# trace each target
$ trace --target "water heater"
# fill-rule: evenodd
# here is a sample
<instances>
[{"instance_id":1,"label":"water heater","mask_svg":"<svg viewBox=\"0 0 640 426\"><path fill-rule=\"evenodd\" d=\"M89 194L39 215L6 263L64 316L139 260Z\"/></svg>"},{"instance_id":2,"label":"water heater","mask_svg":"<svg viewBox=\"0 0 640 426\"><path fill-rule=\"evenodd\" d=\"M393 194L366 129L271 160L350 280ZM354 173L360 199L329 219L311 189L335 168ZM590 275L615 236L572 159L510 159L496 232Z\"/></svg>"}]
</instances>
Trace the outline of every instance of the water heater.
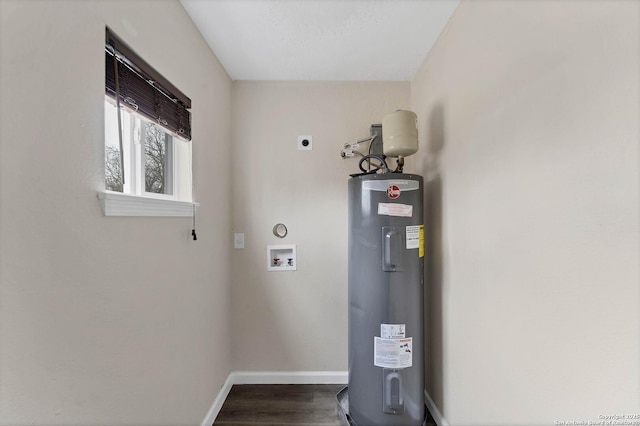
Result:
<instances>
[{"instance_id":1,"label":"water heater","mask_svg":"<svg viewBox=\"0 0 640 426\"><path fill-rule=\"evenodd\" d=\"M349 415L353 424L366 426L393 425L420 425L424 422L423 301L424 231L423 224L423 179L419 175L384 173L355 176L349 180L349 381L348 389Z\"/></svg>"},{"instance_id":2,"label":"water heater","mask_svg":"<svg viewBox=\"0 0 640 426\"><path fill-rule=\"evenodd\" d=\"M384 117L381 132L372 132L370 137L344 146L341 154L342 158L361 157L359 165L361 173L353 174L348 182L348 264L349 322L348 326L349 366L348 386L337 395L339 411L344 424L359 426L421 426L425 421L424 382L423 270L424 263L423 177L402 172L403 157L415 153L418 146L416 115L410 111L397 111ZM386 163L386 157L398 157L398 167L392 171ZM379 142L380 135L384 154L372 153L373 141ZM372 145L367 149L359 149L367 140Z\"/></svg>"}]
</instances>

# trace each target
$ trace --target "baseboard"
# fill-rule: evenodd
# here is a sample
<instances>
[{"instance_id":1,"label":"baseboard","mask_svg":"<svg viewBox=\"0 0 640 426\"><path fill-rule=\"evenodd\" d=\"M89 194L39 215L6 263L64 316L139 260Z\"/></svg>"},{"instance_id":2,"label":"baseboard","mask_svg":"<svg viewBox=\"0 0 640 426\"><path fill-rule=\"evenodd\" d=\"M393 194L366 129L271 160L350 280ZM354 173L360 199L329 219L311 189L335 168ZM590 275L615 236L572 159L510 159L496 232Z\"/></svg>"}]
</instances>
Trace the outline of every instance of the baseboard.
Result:
<instances>
[{"instance_id":1,"label":"baseboard","mask_svg":"<svg viewBox=\"0 0 640 426\"><path fill-rule=\"evenodd\" d=\"M231 372L214 401L203 421L201 426L211 426L214 422L223 405L233 385L252 384L348 384L348 372L344 371L301 371L296 372L262 371L240 371L238 372Z\"/></svg>"},{"instance_id":2,"label":"baseboard","mask_svg":"<svg viewBox=\"0 0 640 426\"><path fill-rule=\"evenodd\" d=\"M424 393L425 397L425 403L434 420L438 426L449 426L448 422L444 418L437 407L433 400L425 389Z\"/></svg>"},{"instance_id":3,"label":"baseboard","mask_svg":"<svg viewBox=\"0 0 640 426\"><path fill-rule=\"evenodd\" d=\"M211 426L214 422L224 403L233 385L232 378L231 373L226 380L205 417L200 426Z\"/></svg>"},{"instance_id":4,"label":"baseboard","mask_svg":"<svg viewBox=\"0 0 640 426\"><path fill-rule=\"evenodd\" d=\"M234 372L229 375L233 377L233 384L326 384L348 384L348 372L344 371L313 371L291 372L271 372L240 371Z\"/></svg>"}]
</instances>

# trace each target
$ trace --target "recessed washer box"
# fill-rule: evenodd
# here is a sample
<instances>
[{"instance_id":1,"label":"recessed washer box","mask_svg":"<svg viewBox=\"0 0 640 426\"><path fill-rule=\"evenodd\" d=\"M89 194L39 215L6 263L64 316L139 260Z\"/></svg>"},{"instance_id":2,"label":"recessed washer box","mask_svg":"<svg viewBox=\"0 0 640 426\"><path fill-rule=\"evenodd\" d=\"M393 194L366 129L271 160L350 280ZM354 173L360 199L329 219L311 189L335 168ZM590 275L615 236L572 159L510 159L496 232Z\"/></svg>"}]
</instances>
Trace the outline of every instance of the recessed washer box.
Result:
<instances>
[{"instance_id":1,"label":"recessed washer box","mask_svg":"<svg viewBox=\"0 0 640 426\"><path fill-rule=\"evenodd\" d=\"M293 271L297 270L296 245L294 244L287 245L267 245L267 271Z\"/></svg>"}]
</instances>

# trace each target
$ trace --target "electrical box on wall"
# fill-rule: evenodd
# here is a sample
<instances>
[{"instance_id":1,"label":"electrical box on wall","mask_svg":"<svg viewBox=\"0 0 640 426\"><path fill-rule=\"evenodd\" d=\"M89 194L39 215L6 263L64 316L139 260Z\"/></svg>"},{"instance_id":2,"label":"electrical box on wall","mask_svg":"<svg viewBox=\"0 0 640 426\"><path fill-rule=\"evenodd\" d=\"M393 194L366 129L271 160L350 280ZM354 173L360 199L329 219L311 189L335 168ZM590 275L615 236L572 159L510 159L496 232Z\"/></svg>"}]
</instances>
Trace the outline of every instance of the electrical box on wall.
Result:
<instances>
[{"instance_id":1,"label":"electrical box on wall","mask_svg":"<svg viewBox=\"0 0 640 426\"><path fill-rule=\"evenodd\" d=\"M370 127L370 136L376 136L374 140L371 143L369 151L370 154L383 155L383 147L382 124L372 124Z\"/></svg>"},{"instance_id":2,"label":"electrical box on wall","mask_svg":"<svg viewBox=\"0 0 640 426\"><path fill-rule=\"evenodd\" d=\"M267 245L267 271L295 271L297 268L296 244L290 244L288 245Z\"/></svg>"}]
</instances>

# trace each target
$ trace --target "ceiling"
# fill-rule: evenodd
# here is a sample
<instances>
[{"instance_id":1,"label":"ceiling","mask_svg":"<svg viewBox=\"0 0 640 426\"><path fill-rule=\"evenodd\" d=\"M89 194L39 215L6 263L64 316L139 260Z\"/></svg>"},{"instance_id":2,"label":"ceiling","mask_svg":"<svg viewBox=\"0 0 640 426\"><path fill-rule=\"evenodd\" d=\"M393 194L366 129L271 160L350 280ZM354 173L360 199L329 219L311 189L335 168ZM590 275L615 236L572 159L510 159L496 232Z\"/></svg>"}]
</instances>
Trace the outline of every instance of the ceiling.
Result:
<instances>
[{"instance_id":1,"label":"ceiling","mask_svg":"<svg viewBox=\"0 0 640 426\"><path fill-rule=\"evenodd\" d=\"M413 77L461 0L179 0L233 80L321 80L408 81Z\"/></svg>"}]
</instances>

